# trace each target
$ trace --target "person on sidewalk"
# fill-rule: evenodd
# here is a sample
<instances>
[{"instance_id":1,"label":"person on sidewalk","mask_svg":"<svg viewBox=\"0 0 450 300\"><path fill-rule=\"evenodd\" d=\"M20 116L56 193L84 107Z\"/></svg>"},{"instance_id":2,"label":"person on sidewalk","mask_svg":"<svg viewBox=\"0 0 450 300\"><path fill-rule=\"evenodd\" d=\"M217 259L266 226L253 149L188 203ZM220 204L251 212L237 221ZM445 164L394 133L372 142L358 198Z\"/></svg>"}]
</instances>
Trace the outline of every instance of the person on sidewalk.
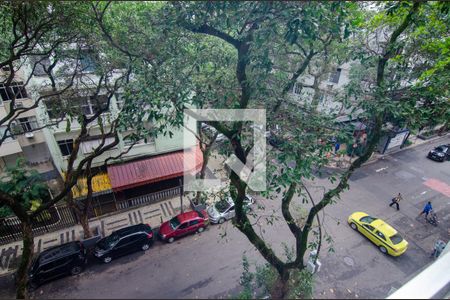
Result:
<instances>
[{"instance_id":1,"label":"person on sidewalk","mask_svg":"<svg viewBox=\"0 0 450 300\"><path fill-rule=\"evenodd\" d=\"M399 209L399 203L402 199L401 193L399 193L396 197L392 198L391 202L392 203L388 206L393 207L391 206L395 204L398 211Z\"/></svg>"},{"instance_id":2,"label":"person on sidewalk","mask_svg":"<svg viewBox=\"0 0 450 300\"><path fill-rule=\"evenodd\" d=\"M439 256L442 252L446 246L446 244L445 242L441 240L437 240L435 243L433 252L430 257L433 258L438 258Z\"/></svg>"},{"instance_id":3,"label":"person on sidewalk","mask_svg":"<svg viewBox=\"0 0 450 300\"><path fill-rule=\"evenodd\" d=\"M425 214L425 218L429 217L428 216L428 215L433 208L432 209L431 201L428 201L428 202L425 206L423 210L419 215L419 217L424 214Z\"/></svg>"}]
</instances>

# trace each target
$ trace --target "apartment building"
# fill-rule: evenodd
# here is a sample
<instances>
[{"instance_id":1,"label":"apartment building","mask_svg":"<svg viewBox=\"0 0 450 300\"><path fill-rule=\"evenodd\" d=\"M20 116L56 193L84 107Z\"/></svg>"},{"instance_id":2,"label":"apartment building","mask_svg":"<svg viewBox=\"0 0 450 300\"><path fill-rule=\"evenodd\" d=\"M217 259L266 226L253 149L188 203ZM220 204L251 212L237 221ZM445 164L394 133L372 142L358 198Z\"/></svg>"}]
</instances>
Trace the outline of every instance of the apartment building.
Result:
<instances>
[{"instance_id":1,"label":"apartment building","mask_svg":"<svg viewBox=\"0 0 450 300\"><path fill-rule=\"evenodd\" d=\"M36 116L36 109L31 109L18 116L11 126L12 135L6 138L0 146L0 173L4 171L7 166L14 166L18 158L23 158L27 166L36 170L45 178L48 180L56 178L57 174L53 165L51 153L47 145L47 141L43 130L41 129ZM16 75L14 80L11 85L12 91L5 88L4 84L0 83L0 119L5 117L10 111L10 103L14 96L10 93L15 93L15 107L31 107L34 102L24 83L26 76L23 70L19 70ZM0 71L0 76L7 76L9 71L6 67ZM0 126L0 136L4 136L7 126Z\"/></svg>"},{"instance_id":2,"label":"apartment building","mask_svg":"<svg viewBox=\"0 0 450 300\"><path fill-rule=\"evenodd\" d=\"M184 152L183 128L172 128L173 135L159 135L155 138L149 137L144 138L133 145L124 137L132 131L119 133L120 142L117 146L94 159L92 167L97 174L93 179L94 203L93 214L98 215L152 201L162 200L158 193L169 190L164 193L166 197L177 196L181 191L180 186L183 174L183 155L190 155L195 163L192 172L201 167L202 158L193 150L196 145L196 138L192 135L188 142L186 152ZM68 159L73 149L74 139L79 135L81 127L75 119L61 118L53 103L54 98L46 98L35 108L20 116L14 126L14 135L3 143L0 148L0 168L13 165L18 157L24 157L30 167L46 175L46 179L58 178L63 179L67 169ZM106 92L102 88L94 100L95 85L89 86L85 82L98 82L98 77L93 72L95 68L94 60L85 59L81 61L83 72L79 75L84 78L83 88L71 89L69 98L65 100L73 107L78 107L85 116L92 116L107 99ZM17 105L30 106L40 97L49 93L49 77L39 68L32 69L30 65L24 64L16 75L14 88ZM79 162L88 155L100 144L102 137L98 123L94 122L88 127L89 137L82 142L74 166L78 166ZM102 114L105 131L109 130L111 120L116 119L124 103L120 91L111 97L109 110ZM72 190L75 199L83 199L87 196L86 178L81 178ZM0 117L6 116L8 109L8 92L0 87L2 99L0 106ZM123 154L119 159L109 161L105 168L105 159L116 156ZM113 137L106 137L105 144L113 142ZM22 83L29 77L33 73L26 87ZM42 64L49 64L49 60L42 60Z\"/></svg>"}]
</instances>

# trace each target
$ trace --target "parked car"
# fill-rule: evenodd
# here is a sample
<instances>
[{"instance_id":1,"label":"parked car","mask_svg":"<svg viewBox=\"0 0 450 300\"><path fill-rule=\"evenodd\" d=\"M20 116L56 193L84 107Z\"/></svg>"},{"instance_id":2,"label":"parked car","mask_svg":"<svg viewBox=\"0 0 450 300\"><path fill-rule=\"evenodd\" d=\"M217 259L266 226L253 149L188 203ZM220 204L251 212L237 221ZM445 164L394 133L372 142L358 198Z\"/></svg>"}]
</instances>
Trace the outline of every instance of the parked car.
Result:
<instances>
[{"instance_id":1,"label":"parked car","mask_svg":"<svg viewBox=\"0 0 450 300\"><path fill-rule=\"evenodd\" d=\"M216 223L222 224L225 220L229 220L235 216L235 205L231 197L227 197L227 198L213 204L208 207L207 212L211 223L218 224ZM244 209L251 210L251 205L254 204L254 199L250 195L246 195L244 202Z\"/></svg>"},{"instance_id":2,"label":"parked car","mask_svg":"<svg viewBox=\"0 0 450 300\"><path fill-rule=\"evenodd\" d=\"M399 256L407 250L408 244L395 229L381 219L372 217L363 212L355 212L348 218L348 222L351 228L360 232L379 248L382 253L391 255L392 256Z\"/></svg>"},{"instance_id":3,"label":"parked car","mask_svg":"<svg viewBox=\"0 0 450 300\"><path fill-rule=\"evenodd\" d=\"M149 224L136 224L138 225L129 226L113 232L112 234L99 240L96 244L94 252L94 256L105 263L109 263L112 259L141 250L144 251L148 250L153 243L153 231Z\"/></svg>"},{"instance_id":4,"label":"parked car","mask_svg":"<svg viewBox=\"0 0 450 300\"><path fill-rule=\"evenodd\" d=\"M199 232L203 232L209 223L207 212L205 210L201 211L191 211L179 214L170 220L165 222L161 224L158 235L161 240L171 243L177 238L184 236L191 233Z\"/></svg>"},{"instance_id":5,"label":"parked car","mask_svg":"<svg viewBox=\"0 0 450 300\"><path fill-rule=\"evenodd\" d=\"M42 284L57 278L69 275L76 275L82 272L87 261L87 252L80 241L75 241L50 248L42 252L35 258L29 271L29 284L31 288L36 288Z\"/></svg>"},{"instance_id":6,"label":"parked car","mask_svg":"<svg viewBox=\"0 0 450 300\"><path fill-rule=\"evenodd\" d=\"M448 145L441 145L435 148L428 153L427 157L433 160L442 162L446 160L450 160L450 144L446 144Z\"/></svg>"}]
</instances>

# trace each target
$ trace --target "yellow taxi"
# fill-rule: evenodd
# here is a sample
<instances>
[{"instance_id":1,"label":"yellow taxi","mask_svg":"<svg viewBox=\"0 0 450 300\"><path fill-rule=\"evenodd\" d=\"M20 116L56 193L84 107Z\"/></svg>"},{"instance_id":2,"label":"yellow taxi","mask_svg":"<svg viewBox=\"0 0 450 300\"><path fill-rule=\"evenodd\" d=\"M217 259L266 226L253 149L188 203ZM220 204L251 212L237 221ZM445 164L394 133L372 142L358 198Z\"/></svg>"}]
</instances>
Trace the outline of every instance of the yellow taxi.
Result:
<instances>
[{"instance_id":1,"label":"yellow taxi","mask_svg":"<svg viewBox=\"0 0 450 300\"><path fill-rule=\"evenodd\" d=\"M382 220L371 216L363 212L356 212L349 216L348 221L351 228L360 232L377 246L382 253L388 254L394 256L399 256L407 250L408 242L402 238L394 228Z\"/></svg>"}]
</instances>

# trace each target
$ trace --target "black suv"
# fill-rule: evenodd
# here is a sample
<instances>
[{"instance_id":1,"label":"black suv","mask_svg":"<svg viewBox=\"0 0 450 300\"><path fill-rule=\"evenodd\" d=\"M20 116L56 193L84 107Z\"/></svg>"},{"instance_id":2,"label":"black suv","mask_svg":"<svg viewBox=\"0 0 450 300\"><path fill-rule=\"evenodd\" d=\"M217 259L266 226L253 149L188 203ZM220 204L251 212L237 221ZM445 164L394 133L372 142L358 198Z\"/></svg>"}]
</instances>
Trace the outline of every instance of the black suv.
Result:
<instances>
[{"instance_id":1,"label":"black suv","mask_svg":"<svg viewBox=\"0 0 450 300\"><path fill-rule=\"evenodd\" d=\"M76 275L82 272L87 261L86 250L78 240L74 242L71 242L50 248L40 253L38 257L33 262L29 272L29 283L31 288L35 288L43 283L69 274Z\"/></svg>"},{"instance_id":2,"label":"black suv","mask_svg":"<svg viewBox=\"0 0 450 300\"><path fill-rule=\"evenodd\" d=\"M98 241L95 248L94 255L96 257L105 263L109 263L113 258L117 257L141 250L145 251L149 249L153 242L153 232L150 226L146 224L138 224L115 231L110 235Z\"/></svg>"},{"instance_id":3,"label":"black suv","mask_svg":"<svg viewBox=\"0 0 450 300\"><path fill-rule=\"evenodd\" d=\"M433 160L442 162L446 160L450 160L450 144L446 144L448 145L441 145L435 148L428 153L427 157Z\"/></svg>"}]
</instances>

